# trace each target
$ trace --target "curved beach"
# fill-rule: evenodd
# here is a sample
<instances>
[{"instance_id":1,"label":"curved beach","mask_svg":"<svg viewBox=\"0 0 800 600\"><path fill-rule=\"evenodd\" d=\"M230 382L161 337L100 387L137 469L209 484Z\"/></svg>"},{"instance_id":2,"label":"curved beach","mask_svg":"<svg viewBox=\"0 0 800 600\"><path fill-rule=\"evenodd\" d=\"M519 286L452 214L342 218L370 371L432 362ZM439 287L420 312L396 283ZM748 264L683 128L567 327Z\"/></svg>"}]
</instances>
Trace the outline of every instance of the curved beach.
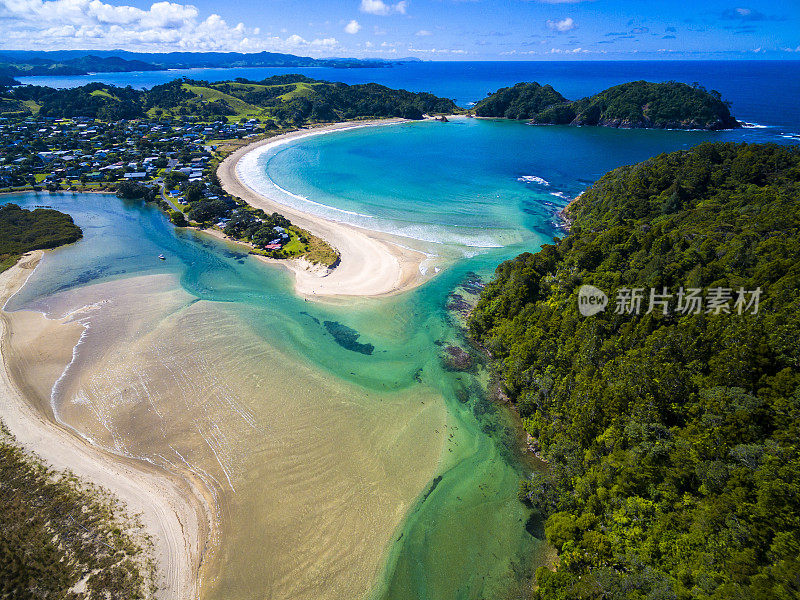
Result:
<instances>
[{"instance_id":1,"label":"curved beach","mask_svg":"<svg viewBox=\"0 0 800 600\"><path fill-rule=\"evenodd\" d=\"M20 445L37 455L54 469L67 470L112 492L126 507L131 514L139 514L143 525L153 541L153 557L158 565L158 597L167 600L184 600L199 597L200 567L215 521L202 500L202 493L193 483L137 461L104 451L48 418L49 411L36 406L36 394L14 376L15 366L31 363L33 357L43 384L50 379L54 369L64 368L81 333L82 326L48 319L43 314L30 312L8 313L0 310L0 332L2 348L2 367L0 371L0 413L3 421ZM43 255L42 250L23 255L18 263L0 275L0 307L23 286ZM18 337L22 337L26 356L20 355Z\"/></svg>"},{"instance_id":2,"label":"curved beach","mask_svg":"<svg viewBox=\"0 0 800 600\"><path fill-rule=\"evenodd\" d=\"M408 241L389 234L369 230L301 211L250 187L242 178L237 167L243 157L254 150L274 147L296 139L342 130L404 122L401 118L361 122L343 122L271 137L241 148L229 156L220 164L217 173L223 188L228 192L243 199L250 205L268 212L281 212L294 223L326 241L340 253L340 263L332 270L316 267L303 260L280 261L294 273L296 293L306 297L373 297L390 295L414 288L429 278L427 269L421 268L431 258L423 252L407 247Z\"/></svg>"}]
</instances>

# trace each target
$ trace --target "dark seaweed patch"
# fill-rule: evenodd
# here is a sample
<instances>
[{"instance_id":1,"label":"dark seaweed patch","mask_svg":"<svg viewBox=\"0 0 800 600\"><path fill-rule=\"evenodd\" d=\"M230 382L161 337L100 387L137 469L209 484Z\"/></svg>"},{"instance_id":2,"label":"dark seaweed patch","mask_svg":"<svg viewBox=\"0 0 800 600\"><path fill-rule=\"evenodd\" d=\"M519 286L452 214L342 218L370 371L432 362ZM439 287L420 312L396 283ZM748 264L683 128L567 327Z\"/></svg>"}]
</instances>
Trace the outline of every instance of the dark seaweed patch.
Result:
<instances>
[{"instance_id":1,"label":"dark seaweed patch","mask_svg":"<svg viewBox=\"0 0 800 600\"><path fill-rule=\"evenodd\" d=\"M338 322L334 321L324 321L323 325L326 329L333 337L337 344L348 350L368 355L372 354L374 350L373 344L362 344L357 341L360 335L357 331Z\"/></svg>"},{"instance_id":2,"label":"dark seaweed patch","mask_svg":"<svg viewBox=\"0 0 800 600\"><path fill-rule=\"evenodd\" d=\"M443 476L439 475L433 479L431 484L427 491L422 496L420 504L424 503L426 499L430 496L441 481Z\"/></svg>"},{"instance_id":3,"label":"dark seaweed patch","mask_svg":"<svg viewBox=\"0 0 800 600\"><path fill-rule=\"evenodd\" d=\"M320 320L312 315L305 311L302 311L299 313L308 317L312 320L318 325L322 325L321 324Z\"/></svg>"}]
</instances>

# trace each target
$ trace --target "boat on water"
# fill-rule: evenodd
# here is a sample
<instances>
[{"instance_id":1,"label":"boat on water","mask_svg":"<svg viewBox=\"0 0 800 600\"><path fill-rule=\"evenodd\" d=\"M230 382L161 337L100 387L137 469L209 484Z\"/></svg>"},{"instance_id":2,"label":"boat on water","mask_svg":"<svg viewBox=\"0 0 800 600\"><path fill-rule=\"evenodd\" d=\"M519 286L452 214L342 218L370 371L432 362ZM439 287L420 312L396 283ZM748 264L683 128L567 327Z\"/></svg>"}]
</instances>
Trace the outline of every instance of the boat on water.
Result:
<instances>
[{"instance_id":1,"label":"boat on water","mask_svg":"<svg viewBox=\"0 0 800 600\"><path fill-rule=\"evenodd\" d=\"M166 260L166 258L164 254L159 254L158 257L161 260Z\"/></svg>"}]
</instances>

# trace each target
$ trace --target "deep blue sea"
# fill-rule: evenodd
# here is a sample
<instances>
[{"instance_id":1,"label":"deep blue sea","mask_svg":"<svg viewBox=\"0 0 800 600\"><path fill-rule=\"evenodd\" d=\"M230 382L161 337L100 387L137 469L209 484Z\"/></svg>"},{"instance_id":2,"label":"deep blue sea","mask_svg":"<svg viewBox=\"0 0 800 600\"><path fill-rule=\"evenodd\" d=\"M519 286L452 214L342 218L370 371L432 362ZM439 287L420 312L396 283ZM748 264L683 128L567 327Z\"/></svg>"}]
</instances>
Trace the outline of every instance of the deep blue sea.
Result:
<instances>
[{"instance_id":1,"label":"deep blue sea","mask_svg":"<svg viewBox=\"0 0 800 600\"><path fill-rule=\"evenodd\" d=\"M731 103L734 115L740 120L776 127L780 134L800 134L800 61L688 61L538 62L412 62L385 68L338 69L334 68L263 68L195 69L154 72L139 72L62 77L50 76L19 78L25 83L58 87L73 87L96 81L123 86L146 88L182 77L211 81L229 80L238 77L259 80L276 74L301 73L314 78L351 84L373 82L414 91L425 91L453 99L461 106L468 106L500 88L522 81L537 81L542 84L550 84L568 98L574 99L595 93L614 85L635 80L697 82L709 89L716 89Z\"/></svg>"}]
</instances>

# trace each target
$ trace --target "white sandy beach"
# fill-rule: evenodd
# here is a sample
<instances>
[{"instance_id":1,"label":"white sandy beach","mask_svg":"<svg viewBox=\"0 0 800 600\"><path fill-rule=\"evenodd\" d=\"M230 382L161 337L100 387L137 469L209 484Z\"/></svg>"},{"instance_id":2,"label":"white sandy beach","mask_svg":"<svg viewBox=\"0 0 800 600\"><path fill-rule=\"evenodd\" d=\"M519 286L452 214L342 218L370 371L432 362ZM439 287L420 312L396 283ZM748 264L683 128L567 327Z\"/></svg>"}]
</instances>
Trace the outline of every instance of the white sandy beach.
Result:
<instances>
[{"instance_id":1,"label":"white sandy beach","mask_svg":"<svg viewBox=\"0 0 800 600\"><path fill-rule=\"evenodd\" d=\"M430 257L423 252L406 247L409 241L385 233L368 230L300 211L249 187L240 176L237 165L244 156L255 149L270 148L301 138L341 130L403 122L402 118L371 121L340 123L302 130L266 139L244 147L231 154L221 163L217 173L225 190L250 204L269 213L280 212L294 223L326 241L340 253L340 264L333 270L315 268L302 260L280 261L295 273L297 294L307 297L371 297L391 295L411 289L428 280L435 269L420 269L422 265L430 262Z\"/></svg>"},{"instance_id":2,"label":"white sandy beach","mask_svg":"<svg viewBox=\"0 0 800 600\"><path fill-rule=\"evenodd\" d=\"M200 491L190 482L170 476L143 463L105 452L45 417L45 412L34 407L33 390L21 390L12 377L11 364L20 359L33 368L40 368L37 379L40 383L52 385L53 369L60 357L61 369L65 367L82 328L77 324L66 324L48 319L39 313L0 313L3 364L0 370L0 413L5 424L21 445L36 454L52 467L59 470L69 470L88 481L106 488L125 504L131 514L141 514L141 520L153 540L155 556L159 570L159 599L184 600L198 597L200 585L200 567L214 521L199 497ZM25 255L15 266L0 274L0 306L25 283L42 256L41 250ZM15 342L15 336L23 336L23 346ZM23 347L26 356L17 356L19 347Z\"/></svg>"}]
</instances>

